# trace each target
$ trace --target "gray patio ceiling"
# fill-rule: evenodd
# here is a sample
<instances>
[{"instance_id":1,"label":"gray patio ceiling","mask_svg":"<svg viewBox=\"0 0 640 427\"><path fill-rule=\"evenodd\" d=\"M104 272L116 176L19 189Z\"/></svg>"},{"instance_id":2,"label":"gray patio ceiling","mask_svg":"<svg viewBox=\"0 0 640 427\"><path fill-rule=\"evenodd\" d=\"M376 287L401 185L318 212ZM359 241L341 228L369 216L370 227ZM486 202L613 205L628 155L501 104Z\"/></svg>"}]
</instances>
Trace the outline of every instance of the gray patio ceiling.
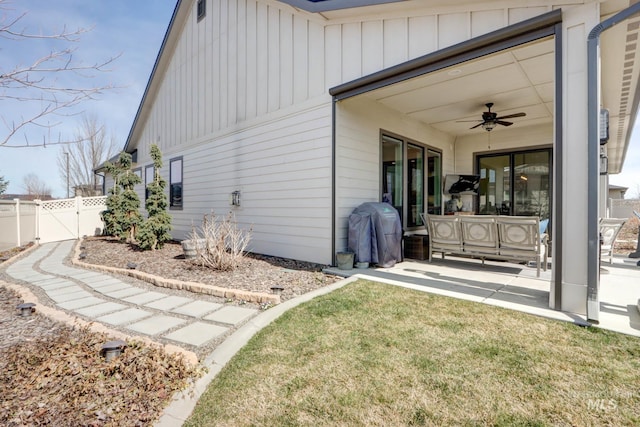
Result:
<instances>
[{"instance_id":1,"label":"gray patio ceiling","mask_svg":"<svg viewBox=\"0 0 640 427\"><path fill-rule=\"evenodd\" d=\"M390 108L449 134L459 136L485 132L481 127L470 129L473 125L478 124L487 102L495 103L492 110L501 116L525 111L526 116L507 120L515 123L507 129L526 131L529 126L549 126L549 133L553 132L555 58L553 38L549 37L533 42L368 92L363 95ZM608 145L609 173L617 173L621 171L638 104L637 90L639 69L637 37L640 25L635 20L622 24L603 34L601 41L602 67L602 105L610 111L610 139ZM498 125L492 132L500 132L507 128Z\"/></svg>"}]
</instances>

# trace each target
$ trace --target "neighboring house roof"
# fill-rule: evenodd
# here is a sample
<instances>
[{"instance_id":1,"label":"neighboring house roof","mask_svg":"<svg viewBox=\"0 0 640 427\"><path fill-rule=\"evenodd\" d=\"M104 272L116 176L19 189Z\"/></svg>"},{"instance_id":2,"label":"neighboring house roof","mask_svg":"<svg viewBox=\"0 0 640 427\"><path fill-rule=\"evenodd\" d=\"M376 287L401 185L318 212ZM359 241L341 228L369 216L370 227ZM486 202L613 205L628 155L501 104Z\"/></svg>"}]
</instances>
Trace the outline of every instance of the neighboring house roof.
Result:
<instances>
[{"instance_id":1,"label":"neighboring house roof","mask_svg":"<svg viewBox=\"0 0 640 427\"><path fill-rule=\"evenodd\" d=\"M614 185L609 185L609 190L617 190L615 191L623 190L627 191L629 187L620 186Z\"/></svg>"}]
</instances>

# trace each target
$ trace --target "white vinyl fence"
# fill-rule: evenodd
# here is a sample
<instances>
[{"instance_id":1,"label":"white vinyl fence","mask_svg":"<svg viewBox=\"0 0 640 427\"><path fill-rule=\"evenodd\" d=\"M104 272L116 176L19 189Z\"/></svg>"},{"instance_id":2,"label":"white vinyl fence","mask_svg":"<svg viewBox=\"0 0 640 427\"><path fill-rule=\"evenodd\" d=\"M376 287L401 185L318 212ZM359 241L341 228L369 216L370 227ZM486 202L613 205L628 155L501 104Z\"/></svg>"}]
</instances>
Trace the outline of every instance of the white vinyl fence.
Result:
<instances>
[{"instance_id":1,"label":"white vinyl fence","mask_svg":"<svg viewBox=\"0 0 640 427\"><path fill-rule=\"evenodd\" d=\"M20 246L29 242L44 243L56 241L75 239L85 235L101 235L103 228L103 223L100 217L100 212L106 209L106 195L97 197L77 197L70 199L26 202L15 199L10 201L0 201L0 246L9 247Z\"/></svg>"}]
</instances>

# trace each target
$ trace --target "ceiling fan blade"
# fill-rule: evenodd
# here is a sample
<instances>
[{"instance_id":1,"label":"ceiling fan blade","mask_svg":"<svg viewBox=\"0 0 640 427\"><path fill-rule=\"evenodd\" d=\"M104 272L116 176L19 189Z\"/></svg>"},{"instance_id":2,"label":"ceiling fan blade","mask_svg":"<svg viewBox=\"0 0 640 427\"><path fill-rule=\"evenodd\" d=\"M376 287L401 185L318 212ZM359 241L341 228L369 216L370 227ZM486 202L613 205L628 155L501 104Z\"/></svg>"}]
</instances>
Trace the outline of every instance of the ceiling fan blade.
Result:
<instances>
[{"instance_id":1,"label":"ceiling fan blade","mask_svg":"<svg viewBox=\"0 0 640 427\"><path fill-rule=\"evenodd\" d=\"M522 112L518 113L516 113L514 114L497 117L496 120L507 119L511 118L522 117L526 116L526 113Z\"/></svg>"},{"instance_id":2,"label":"ceiling fan blade","mask_svg":"<svg viewBox=\"0 0 640 427\"><path fill-rule=\"evenodd\" d=\"M474 129L479 127L483 125L481 124L485 124L484 123L485 122L480 123L470 128L470 129Z\"/></svg>"},{"instance_id":3,"label":"ceiling fan blade","mask_svg":"<svg viewBox=\"0 0 640 427\"><path fill-rule=\"evenodd\" d=\"M510 126L514 123L505 121L497 120L496 119L495 123L498 124L505 126Z\"/></svg>"},{"instance_id":4,"label":"ceiling fan blade","mask_svg":"<svg viewBox=\"0 0 640 427\"><path fill-rule=\"evenodd\" d=\"M457 123L474 122L483 122L483 120L460 120L458 121L455 122Z\"/></svg>"}]
</instances>

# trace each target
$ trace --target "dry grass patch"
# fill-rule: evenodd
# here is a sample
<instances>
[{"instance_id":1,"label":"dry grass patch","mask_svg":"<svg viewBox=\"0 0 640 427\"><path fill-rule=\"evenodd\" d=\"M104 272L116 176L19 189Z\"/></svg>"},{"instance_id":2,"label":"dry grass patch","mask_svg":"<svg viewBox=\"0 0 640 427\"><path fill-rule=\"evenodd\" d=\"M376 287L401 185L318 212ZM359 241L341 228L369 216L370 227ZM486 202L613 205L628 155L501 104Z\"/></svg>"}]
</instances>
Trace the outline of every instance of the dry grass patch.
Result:
<instances>
[{"instance_id":1,"label":"dry grass patch","mask_svg":"<svg viewBox=\"0 0 640 427\"><path fill-rule=\"evenodd\" d=\"M220 373L204 394L186 425L252 425L275 426L300 425L529 425L637 425L640 421L640 339L593 328L588 329L489 306L437 296L367 281L358 282L291 310L254 337Z\"/></svg>"}]
</instances>

